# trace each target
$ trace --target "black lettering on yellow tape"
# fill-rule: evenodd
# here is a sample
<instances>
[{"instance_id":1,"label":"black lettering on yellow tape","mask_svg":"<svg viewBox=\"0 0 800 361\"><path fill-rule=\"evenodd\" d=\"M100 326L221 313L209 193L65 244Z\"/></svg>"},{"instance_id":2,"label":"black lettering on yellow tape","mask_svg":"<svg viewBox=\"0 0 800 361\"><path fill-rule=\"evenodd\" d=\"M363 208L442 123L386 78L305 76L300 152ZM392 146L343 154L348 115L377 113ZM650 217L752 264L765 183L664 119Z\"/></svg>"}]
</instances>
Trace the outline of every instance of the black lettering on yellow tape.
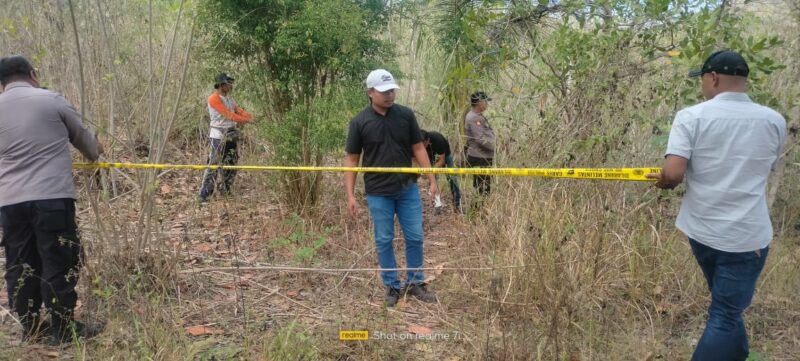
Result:
<instances>
[{"instance_id":1,"label":"black lettering on yellow tape","mask_svg":"<svg viewBox=\"0 0 800 361\"><path fill-rule=\"evenodd\" d=\"M129 163L75 163L74 167L80 169L107 168L140 169L181 169L194 170L217 169L252 171L292 171L315 172L341 172L425 174L472 175L505 176L521 176L559 178L586 179L625 180L634 181L654 181L645 177L650 173L660 173L660 168L420 168L402 167L398 168L364 167L322 167L300 166L257 166L251 165L231 166L163 164Z\"/></svg>"}]
</instances>

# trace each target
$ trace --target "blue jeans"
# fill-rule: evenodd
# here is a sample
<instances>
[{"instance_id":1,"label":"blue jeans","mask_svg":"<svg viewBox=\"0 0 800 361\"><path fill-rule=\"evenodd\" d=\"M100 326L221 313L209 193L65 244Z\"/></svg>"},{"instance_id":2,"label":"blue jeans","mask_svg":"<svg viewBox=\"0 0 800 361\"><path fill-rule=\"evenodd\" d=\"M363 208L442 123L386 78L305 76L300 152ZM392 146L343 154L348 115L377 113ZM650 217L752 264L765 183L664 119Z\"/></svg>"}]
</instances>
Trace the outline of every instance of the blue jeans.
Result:
<instances>
[{"instance_id":1,"label":"blue jeans","mask_svg":"<svg viewBox=\"0 0 800 361\"><path fill-rule=\"evenodd\" d=\"M703 335L699 341L692 358L693 361L745 361L749 354L749 346L742 314L750 304L755 291L756 282L764 266L768 253L768 246L758 251L735 253L720 251L702 244L690 238L689 242L696 259L707 281L712 298L708 311L709 317Z\"/></svg>"},{"instance_id":2,"label":"blue jeans","mask_svg":"<svg viewBox=\"0 0 800 361\"><path fill-rule=\"evenodd\" d=\"M419 268L423 266L423 238L422 215L422 204L416 182L412 183L393 196L387 196L367 195L367 200L374 226L374 235L379 264L383 268L398 268L393 249L394 231L394 220L396 215L402 230L405 241L406 264L408 268ZM402 285L397 276L397 271L383 271L381 275L384 285L390 288L401 289ZM424 271L408 271L406 283L411 284L424 283Z\"/></svg>"},{"instance_id":3,"label":"blue jeans","mask_svg":"<svg viewBox=\"0 0 800 361\"><path fill-rule=\"evenodd\" d=\"M461 196L460 189L458 183L458 179L456 175L451 174L447 176L448 181L453 198L456 210L461 211ZM447 168L455 168L454 164L454 160L452 154L446 156L445 163Z\"/></svg>"}]
</instances>

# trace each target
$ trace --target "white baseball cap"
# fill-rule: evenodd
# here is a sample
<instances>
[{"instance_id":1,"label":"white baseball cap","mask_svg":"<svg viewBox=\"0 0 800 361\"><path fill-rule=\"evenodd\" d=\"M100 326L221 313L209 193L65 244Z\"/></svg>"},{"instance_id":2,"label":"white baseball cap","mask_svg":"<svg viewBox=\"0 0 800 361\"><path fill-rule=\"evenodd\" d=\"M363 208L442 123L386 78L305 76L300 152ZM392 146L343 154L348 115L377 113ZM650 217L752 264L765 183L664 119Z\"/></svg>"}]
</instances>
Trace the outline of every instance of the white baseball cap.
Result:
<instances>
[{"instance_id":1,"label":"white baseball cap","mask_svg":"<svg viewBox=\"0 0 800 361\"><path fill-rule=\"evenodd\" d=\"M399 87L396 83L394 78L391 73L384 69L378 69L371 71L366 80L366 85L367 89L375 88L378 92L384 92L393 89L398 89Z\"/></svg>"}]
</instances>

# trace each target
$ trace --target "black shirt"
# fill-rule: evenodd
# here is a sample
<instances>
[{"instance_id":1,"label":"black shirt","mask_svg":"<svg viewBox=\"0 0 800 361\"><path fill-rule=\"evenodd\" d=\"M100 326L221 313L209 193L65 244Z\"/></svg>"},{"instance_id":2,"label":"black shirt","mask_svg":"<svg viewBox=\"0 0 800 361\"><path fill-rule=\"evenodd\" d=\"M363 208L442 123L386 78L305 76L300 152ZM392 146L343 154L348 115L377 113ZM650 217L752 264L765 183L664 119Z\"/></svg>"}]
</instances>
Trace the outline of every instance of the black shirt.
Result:
<instances>
[{"instance_id":1,"label":"black shirt","mask_svg":"<svg viewBox=\"0 0 800 361\"><path fill-rule=\"evenodd\" d=\"M406 107L396 104L388 109L385 116L378 114L370 105L352 119L349 128L346 145L346 153L351 154L362 154L362 167L410 167L413 154L412 145L421 142L420 129L412 110ZM372 195L389 196L397 194L406 186L412 182L416 181L416 175L395 173L365 173L364 177L366 193Z\"/></svg>"},{"instance_id":2,"label":"black shirt","mask_svg":"<svg viewBox=\"0 0 800 361\"><path fill-rule=\"evenodd\" d=\"M448 141L442 134L437 132L430 131L427 133L431 143L426 148L432 167L435 161L435 155L443 155L445 158L451 154L451 149Z\"/></svg>"}]
</instances>

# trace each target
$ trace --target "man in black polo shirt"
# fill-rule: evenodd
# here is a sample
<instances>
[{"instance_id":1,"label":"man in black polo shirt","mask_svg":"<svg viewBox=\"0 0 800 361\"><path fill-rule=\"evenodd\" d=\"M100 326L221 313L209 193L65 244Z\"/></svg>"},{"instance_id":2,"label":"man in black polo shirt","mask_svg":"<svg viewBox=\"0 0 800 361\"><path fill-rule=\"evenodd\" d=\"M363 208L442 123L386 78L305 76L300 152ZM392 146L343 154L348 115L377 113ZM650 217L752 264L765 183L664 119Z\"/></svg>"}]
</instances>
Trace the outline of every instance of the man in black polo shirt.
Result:
<instances>
[{"instance_id":1,"label":"man in black polo shirt","mask_svg":"<svg viewBox=\"0 0 800 361\"><path fill-rule=\"evenodd\" d=\"M379 69L371 72L366 81L370 105L351 120L348 133L344 165L349 168L358 166L363 154L363 167L411 167L413 157L422 167L431 167L428 158L417 121L411 109L394 103L395 91L398 87L392 75L387 70ZM415 175L395 173L365 173L364 179L369 209L374 225L374 235L379 264L383 268L398 268L393 249L394 231L394 219L396 215L405 239L406 264L408 268L423 268L423 246L422 205ZM386 303L389 307L394 306L404 292L412 295L424 302L436 302L436 296L426 288L423 271L407 271L406 288L401 284L396 271L385 271L381 273L383 282L387 288ZM354 218L358 213L358 207L354 192L356 173L348 172L344 176L349 214ZM439 193L434 174L428 174L431 185L431 192L434 197Z\"/></svg>"},{"instance_id":2,"label":"man in black polo shirt","mask_svg":"<svg viewBox=\"0 0 800 361\"><path fill-rule=\"evenodd\" d=\"M444 167L454 168L454 161L449 142L442 134L434 131L421 130L423 142L425 144L429 159L433 167L445 168ZM447 176L451 192L453 196L454 206L457 212L461 212L461 196L456 175L449 175Z\"/></svg>"}]
</instances>

